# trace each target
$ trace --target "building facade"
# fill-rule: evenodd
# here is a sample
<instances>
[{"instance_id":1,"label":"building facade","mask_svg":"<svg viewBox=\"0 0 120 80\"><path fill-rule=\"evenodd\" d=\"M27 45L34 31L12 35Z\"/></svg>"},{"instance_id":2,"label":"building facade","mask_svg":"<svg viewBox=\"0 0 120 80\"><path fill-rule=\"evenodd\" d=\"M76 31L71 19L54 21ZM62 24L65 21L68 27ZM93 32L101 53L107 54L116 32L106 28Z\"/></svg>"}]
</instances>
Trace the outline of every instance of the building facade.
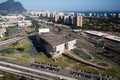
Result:
<instances>
[{"instance_id":1,"label":"building facade","mask_svg":"<svg viewBox=\"0 0 120 80\"><path fill-rule=\"evenodd\" d=\"M1 28L0 31L0 38L4 37L5 31L6 33L6 28Z\"/></svg>"},{"instance_id":2,"label":"building facade","mask_svg":"<svg viewBox=\"0 0 120 80\"><path fill-rule=\"evenodd\" d=\"M83 17L80 15L78 15L77 18L77 26L83 27L82 26L82 21Z\"/></svg>"},{"instance_id":3,"label":"building facade","mask_svg":"<svg viewBox=\"0 0 120 80\"><path fill-rule=\"evenodd\" d=\"M44 50L46 54L50 55L50 57L54 58L64 53L65 53L66 50L69 51L76 48L76 39L74 39L68 36L63 36L60 32L50 31L51 32L43 33L42 33L36 36L37 38L38 43L39 41L39 45L37 45L41 48L43 49L41 50Z\"/></svg>"}]
</instances>

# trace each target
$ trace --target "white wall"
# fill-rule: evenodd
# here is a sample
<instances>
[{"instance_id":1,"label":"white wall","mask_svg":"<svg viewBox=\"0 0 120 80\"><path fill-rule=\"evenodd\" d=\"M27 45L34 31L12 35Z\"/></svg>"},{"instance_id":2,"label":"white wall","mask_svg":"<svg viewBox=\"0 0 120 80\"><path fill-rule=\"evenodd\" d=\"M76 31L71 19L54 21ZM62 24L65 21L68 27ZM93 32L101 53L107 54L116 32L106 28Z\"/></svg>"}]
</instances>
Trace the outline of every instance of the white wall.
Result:
<instances>
[{"instance_id":1,"label":"white wall","mask_svg":"<svg viewBox=\"0 0 120 80\"><path fill-rule=\"evenodd\" d=\"M6 31L6 28L2 28L1 30L0 28L0 37L5 37L3 36Z\"/></svg>"},{"instance_id":2,"label":"white wall","mask_svg":"<svg viewBox=\"0 0 120 80\"><path fill-rule=\"evenodd\" d=\"M26 21L19 21L17 22L18 26L22 27L27 26L32 26L32 22L28 20L24 20Z\"/></svg>"},{"instance_id":3,"label":"white wall","mask_svg":"<svg viewBox=\"0 0 120 80\"><path fill-rule=\"evenodd\" d=\"M42 28L44 29L39 29L39 33L41 34L42 33L46 33L50 32L50 29L48 28Z\"/></svg>"},{"instance_id":4,"label":"white wall","mask_svg":"<svg viewBox=\"0 0 120 80\"><path fill-rule=\"evenodd\" d=\"M65 48L65 44L59 44L61 45L57 45L56 48L56 55L58 51L60 52L57 54L60 54L64 53Z\"/></svg>"},{"instance_id":5,"label":"white wall","mask_svg":"<svg viewBox=\"0 0 120 80\"><path fill-rule=\"evenodd\" d=\"M75 43L76 45L76 40L74 40L67 42L68 46L67 44L68 50L67 48L68 51L72 49L75 49L76 48Z\"/></svg>"}]
</instances>

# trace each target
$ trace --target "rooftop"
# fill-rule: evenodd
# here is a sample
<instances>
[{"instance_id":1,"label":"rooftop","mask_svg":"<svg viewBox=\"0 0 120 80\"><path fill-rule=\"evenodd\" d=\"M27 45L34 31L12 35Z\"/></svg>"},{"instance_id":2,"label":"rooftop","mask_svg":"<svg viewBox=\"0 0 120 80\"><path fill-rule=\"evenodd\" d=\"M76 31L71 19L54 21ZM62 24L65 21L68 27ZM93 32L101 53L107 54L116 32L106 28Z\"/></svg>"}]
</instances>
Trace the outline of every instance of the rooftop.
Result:
<instances>
[{"instance_id":1,"label":"rooftop","mask_svg":"<svg viewBox=\"0 0 120 80\"><path fill-rule=\"evenodd\" d=\"M110 36L106 36L106 38L116 41L120 42L120 37L112 35L108 35Z\"/></svg>"},{"instance_id":2,"label":"rooftop","mask_svg":"<svg viewBox=\"0 0 120 80\"><path fill-rule=\"evenodd\" d=\"M107 35L108 34L96 31L84 31L87 33L99 36Z\"/></svg>"},{"instance_id":3,"label":"rooftop","mask_svg":"<svg viewBox=\"0 0 120 80\"><path fill-rule=\"evenodd\" d=\"M52 31L51 32L45 33L40 34L40 37L46 41L54 47L55 46L65 43L69 41L74 40L74 39L69 36L66 36L60 33L61 32Z\"/></svg>"},{"instance_id":4,"label":"rooftop","mask_svg":"<svg viewBox=\"0 0 120 80\"><path fill-rule=\"evenodd\" d=\"M103 37L101 36L105 36L105 38L109 39L120 42L120 37L119 36L111 35L107 33L100 32L96 31L84 31L87 33L99 36Z\"/></svg>"}]
</instances>

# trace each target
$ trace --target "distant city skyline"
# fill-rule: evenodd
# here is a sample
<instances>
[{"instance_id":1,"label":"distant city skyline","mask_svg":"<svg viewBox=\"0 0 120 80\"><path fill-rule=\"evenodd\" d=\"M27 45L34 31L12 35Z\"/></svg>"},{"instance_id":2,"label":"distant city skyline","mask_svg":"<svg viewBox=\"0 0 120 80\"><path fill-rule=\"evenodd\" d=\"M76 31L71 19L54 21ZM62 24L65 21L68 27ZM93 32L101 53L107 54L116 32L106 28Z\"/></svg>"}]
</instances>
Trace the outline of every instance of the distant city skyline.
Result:
<instances>
[{"instance_id":1,"label":"distant city skyline","mask_svg":"<svg viewBox=\"0 0 120 80\"><path fill-rule=\"evenodd\" d=\"M61 11L120 11L120 4L119 6L120 0L39 0L41 1L35 0L16 0L14 1L18 1L22 3L24 7L28 10L46 10ZM0 0L0 4L2 2L8 1L6 0Z\"/></svg>"}]
</instances>

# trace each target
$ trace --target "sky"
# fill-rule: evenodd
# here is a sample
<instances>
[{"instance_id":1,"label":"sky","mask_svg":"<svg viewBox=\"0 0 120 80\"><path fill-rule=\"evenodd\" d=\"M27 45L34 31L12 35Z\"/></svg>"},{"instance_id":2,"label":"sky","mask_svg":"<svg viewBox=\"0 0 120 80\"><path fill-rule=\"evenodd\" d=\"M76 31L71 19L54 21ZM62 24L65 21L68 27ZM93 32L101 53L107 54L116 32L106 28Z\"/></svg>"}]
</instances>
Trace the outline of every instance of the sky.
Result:
<instances>
[{"instance_id":1,"label":"sky","mask_svg":"<svg viewBox=\"0 0 120 80\"><path fill-rule=\"evenodd\" d=\"M14 1L18 1L22 3L24 7L28 10L48 10L63 11L120 11L120 0L16 0ZM5 1L7 0L0 0L0 3Z\"/></svg>"}]
</instances>

